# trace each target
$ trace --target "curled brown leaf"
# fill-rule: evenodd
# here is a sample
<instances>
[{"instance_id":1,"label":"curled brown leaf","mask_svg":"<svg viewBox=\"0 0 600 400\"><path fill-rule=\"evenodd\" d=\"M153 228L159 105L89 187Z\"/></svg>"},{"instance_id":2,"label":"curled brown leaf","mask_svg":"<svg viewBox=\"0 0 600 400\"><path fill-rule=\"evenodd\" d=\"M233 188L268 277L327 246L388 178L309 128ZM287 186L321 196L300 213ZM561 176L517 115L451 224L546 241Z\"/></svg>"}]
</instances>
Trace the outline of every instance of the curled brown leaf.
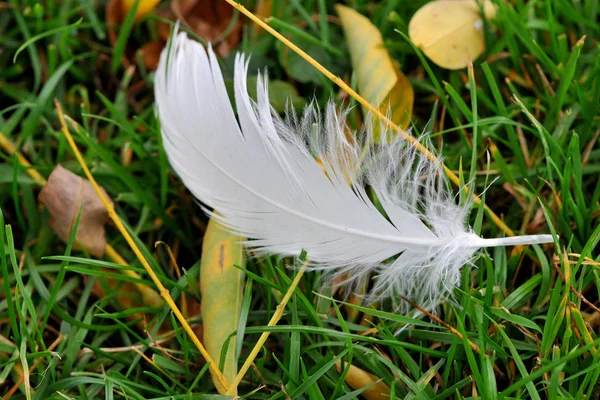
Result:
<instances>
[{"instance_id":1,"label":"curled brown leaf","mask_svg":"<svg viewBox=\"0 0 600 400\"><path fill-rule=\"evenodd\" d=\"M236 19L233 8L228 4L221 0L172 0L168 9L159 10L158 14L167 19L180 21L181 25L193 32L207 41L212 43L214 50L222 57L227 57L240 41L242 34L242 19ZM163 22L159 23L159 34L163 40L167 40L171 30L171 25Z\"/></svg>"},{"instance_id":2,"label":"curled brown leaf","mask_svg":"<svg viewBox=\"0 0 600 400\"><path fill-rule=\"evenodd\" d=\"M242 35L243 19L237 17L233 8L221 0L172 0L164 6L159 6L154 12L163 19L158 24L158 34L160 39L142 45L136 52L131 49L125 52L122 62L124 67L128 67L136 62L131 58L134 52L141 56L141 60L146 68L153 71L157 68L159 56L167 41L172 29L172 24L164 20L180 22L181 26L194 33L213 45L213 49L222 57L227 57L240 42ZM109 0L106 7L106 21L108 28L109 41L112 45L116 44L119 29L134 2L130 0ZM157 0L141 0L137 7L136 21L151 12L157 4Z\"/></svg>"},{"instance_id":3,"label":"curled brown leaf","mask_svg":"<svg viewBox=\"0 0 600 400\"><path fill-rule=\"evenodd\" d=\"M96 257L101 257L104 253L106 242L104 226L109 219L107 211L95 192L90 182L58 165L51 174L46 185L39 194L39 201L48 208L50 215L49 225L64 242L68 241L79 210L83 206L76 236L75 248L82 248ZM113 204L105 190L101 188L105 197Z\"/></svg>"}]
</instances>

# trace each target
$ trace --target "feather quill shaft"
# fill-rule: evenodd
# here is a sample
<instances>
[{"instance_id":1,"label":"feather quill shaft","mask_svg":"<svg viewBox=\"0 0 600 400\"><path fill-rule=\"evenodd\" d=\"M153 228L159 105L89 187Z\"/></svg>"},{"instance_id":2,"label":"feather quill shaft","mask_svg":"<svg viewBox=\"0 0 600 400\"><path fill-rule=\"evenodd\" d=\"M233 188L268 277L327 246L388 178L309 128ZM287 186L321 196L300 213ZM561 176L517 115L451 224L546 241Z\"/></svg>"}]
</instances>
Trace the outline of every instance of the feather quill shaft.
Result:
<instances>
[{"instance_id":1,"label":"feather quill shaft","mask_svg":"<svg viewBox=\"0 0 600 400\"><path fill-rule=\"evenodd\" d=\"M478 248L552 242L551 235L539 235L484 239L473 233L466 223L470 205L460 206L456 204L439 165L417 151L399 135L384 146L373 142L373 124L367 122L365 131L352 136L346 133L346 111L338 112L332 102L322 111L310 104L299 117L291 109L283 119L269 105L267 79L258 75L256 102L249 97L246 86L248 62L239 54L235 61L234 90L237 109L237 119L229 100L222 75L215 54L180 32L163 52L155 77L155 96L165 150L171 164L186 186L204 206L217 210L218 214L205 210L234 232L250 239L245 243L262 252L296 256L304 249L314 263L311 267L345 279L350 284L373 272L377 275L372 292L373 297L393 297L402 294L427 307L433 307L442 299L449 296L453 287L460 282L460 267L471 262ZM386 214L380 212L370 198L368 190L375 194Z\"/></svg>"}]
</instances>

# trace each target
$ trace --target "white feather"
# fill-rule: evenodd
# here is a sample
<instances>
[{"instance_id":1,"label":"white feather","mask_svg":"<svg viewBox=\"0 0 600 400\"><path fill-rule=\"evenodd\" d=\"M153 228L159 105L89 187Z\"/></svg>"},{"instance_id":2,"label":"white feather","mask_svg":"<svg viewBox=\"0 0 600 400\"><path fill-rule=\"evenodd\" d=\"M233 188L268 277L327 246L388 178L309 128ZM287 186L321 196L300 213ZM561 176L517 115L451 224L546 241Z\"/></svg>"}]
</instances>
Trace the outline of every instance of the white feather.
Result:
<instances>
[{"instance_id":1,"label":"white feather","mask_svg":"<svg viewBox=\"0 0 600 400\"><path fill-rule=\"evenodd\" d=\"M372 272L376 273L372 295L390 297L400 293L427 307L433 307L459 283L461 266L470 262L478 248L493 246L552 242L551 235L542 235L495 239L481 239L465 224L470 207L458 206L449 192L439 164L431 161L400 137L384 147L373 144L371 128L354 136L367 139L358 141L346 134L345 112L339 113L331 102L323 114L313 105L308 106L300 118L290 111L284 120L269 106L267 81L259 76L256 103L249 98L246 87L247 63L241 55L236 56L234 82L238 121L230 104L219 65L213 51L179 33L162 53L155 80L155 97L167 156L186 186L201 203L219 212L213 215L235 232L250 239L246 245L271 254L296 255L305 249L314 267L355 282ZM365 187L371 187L388 216L382 215L369 198ZM393 262L384 261L397 256Z\"/></svg>"}]
</instances>

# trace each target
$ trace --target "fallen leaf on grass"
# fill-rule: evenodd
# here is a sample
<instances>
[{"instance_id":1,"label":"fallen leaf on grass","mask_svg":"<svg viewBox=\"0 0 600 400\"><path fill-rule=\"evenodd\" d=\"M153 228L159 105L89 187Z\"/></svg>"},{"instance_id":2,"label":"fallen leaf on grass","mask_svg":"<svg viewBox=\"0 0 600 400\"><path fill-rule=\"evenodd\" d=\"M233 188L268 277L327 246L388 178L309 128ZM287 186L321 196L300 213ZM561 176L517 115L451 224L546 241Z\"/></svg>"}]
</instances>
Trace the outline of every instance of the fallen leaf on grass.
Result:
<instances>
[{"instance_id":1,"label":"fallen leaf on grass","mask_svg":"<svg viewBox=\"0 0 600 400\"><path fill-rule=\"evenodd\" d=\"M351 8L337 4L336 8L346 37L346 42L350 52L353 67L356 73L359 93L370 103L384 114L391 114L391 120L399 126L405 128L409 125L414 101L414 92L413 87L391 58L389 53L383 44L383 40L380 32L368 19Z\"/></svg>"},{"instance_id":2,"label":"fallen leaf on grass","mask_svg":"<svg viewBox=\"0 0 600 400\"><path fill-rule=\"evenodd\" d=\"M474 0L437 0L426 4L415 13L409 24L409 35L414 44L422 50L424 54L440 67L448 69L462 69L482 54L485 49L483 23L478 2ZM484 0L482 4L485 17L489 19L494 18L496 11L495 7L490 0Z\"/></svg>"},{"instance_id":3,"label":"fallen leaf on grass","mask_svg":"<svg viewBox=\"0 0 600 400\"><path fill-rule=\"evenodd\" d=\"M391 392L390 388L378 378L378 377L350 364L349 370L345 377L345 382L353 389L358 390L370 385L372 385L361 393L361 396L368 400L389 400ZM341 372L341 363L339 360L336 364L336 368L338 372Z\"/></svg>"},{"instance_id":4,"label":"fallen leaf on grass","mask_svg":"<svg viewBox=\"0 0 600 400\"><path fill-rule=\"evenodd\" d=\"M50 215L49 225L63 241L67 242L71 234L73 224L80 209L83 206L76 236L75 248L82 248L96 257L101 257L104 253L106 242L104 226L109 219L107 211L99 198L90 182L58 165L51 174L46 185L39 194L39 201L48 208ZM102 192L112 206L112 201L102 187Z\"/></svg>"},{"instance_id":5,"label":"fallen leaf on grass","mask_svg":"<svg viewBox=\"0 0 600 400\"><path fill-rule=\"evenodd\" d=\"M116 43L118 26L122 24L131 9L135 4L137 0L109 0L106 6L105 18L108 28L109 42L114 45L115 41ZM147 15L156 7L160 0L139 0L136 11L135 22Z\"/></svg>"},{"instance_id":6,"label":"fallen leaf on grass","mask_svg":"<svg viewBox=\"0 0 600 400\"><path fill-rule=\"evenodd\" d=\"M181 25L201 37L208 42L212 43L214 51L222 57L226 57L230 54L240 41L242 36L243 20L234 14L234 8L222 0L171 0L169 8L159 10L158 14L164 18L175 21L176 20L180 21ZM159 34L163 40L167 40L171 31L171 25L161 21L158 26Z\"/></svg>"},{"instance_id":7,"label":"fallen leaf on grass","mask_svg":"<svg viewBox=\"0 0 600 400\"><path fill-rule=\"evenodd\" d=\"M162 18L174 22L179 21L182 26L201 37L208 42L212 43L214 50L222 57L228 56L241 40L243 19L236 16L232 7L221 0L173 0L164 7L159 7L155 13ZM152 71L156 70L161 52L166 44L172 29L172 24L164 21L158 21L158 32L160 39L142 45L137 51L141 58L144 65L147 69ZM135 4L135 0L110 0L107 5L106 12L106 20L108 27L109 39L112 45L116 44L118 27L122 24L131 8ZM140 19L152 11L160 1L157 0L140 0L136 13L136 20ZM126 67L133 61L126 57L122 60Z\"/></svg>"},{"instance_id":8,"label":"fallen leaf on grass","mask_svg":"<svg viewBox=\"0 0 600 400\"><path fill-rule=\"evenodd\" d=\"M241 238L234 235L212 218L208 224L203 241L202 256L200 271L200 281L202 298L201 309L203 324L204 344L211 357L223 367L222 371L228 382L232 382L237 374L237 364L235 347L236 341L234 336L229 341L225 360L221 360L221 351L226 340L238 327L242 301L244 272L235 266L245 267L245 257ZM226 390L212 374L213 381L220 394L224 394Z\"/></svg>"},{"instance_id":9,"label":"fallen leaf on grass","mask_svg":"<svg viewBox=\"0 0 600 400\"><path fill-rule=\"evenodd\" d=\"M161 53L166 43L162 41L154 41L145 44L137 51L141 55L143 64L148 70L154 71L157 69Z\"/></svg>"},{"instance_id":10,"label":"fallen leaf on grass","mask_svg":"<svg viewBox=\"0 0 600 400\"><path fill-rule=\"evenodd\" d=\"M135 5L137 0L109 0L106 6L105 18L110 45L115 46L117 40L119 27L121 26L132 7ZM142 60L146 68L151 70L155 70L158 62L153 59L157 60L165 43L161 41L156 42L151 42L154 46L147 47L146 45L142 46L138 51L142 53ZM135 20L136 22L151 12L161 0L139 0L136 11ZM132 62L126 55L122 60L124 67L129 67ZM132 54L130 51L124 54Z\"/></svg>"},{"instance_id":11,"label":"fallen leaf on grass","mask_svg":"<svg viewBox=\"0 0 600 400\"><path fill-rule=\"evenodd\" d=\"M105 19L107 27L107 31L110 43L114 45L117 39L117 27L123 22L125 14L123 13L122 0L109 0L106 6Z\"/></svg>"},{"instance_id":12,"label":"fallen leaf on grass","mask_svg":"<svg viewBox=\"0 0 600 400\"><path fill-rule=\"evenodd\" d=\"M108 212L89 181L69 171L58 165L51 174L46 184L39 195L39 201L46 206L50 214L49 225L64 242L68 241L77 215L82 207L74 248L78 249L82 248L92 255L98 258L102 257L107 247L104 226L109 219ZM97 277L92 292L99 298L104 298L109 293L115 296L121 310L145 307L160 307L164 304L162 299L152 288L130 282L124 282L108 276ZM138 321L139 329L147 329L147 322L151 319L140 313L133 313L130 318ZM123 270L124 274L134 278L140 279L139 275L132 271ZM113 253L112 259L123 266L128 264L118 255L117 261ZM104 189L100 188L104 196L109 202L112 208L112 201ZM102 269L108 272L114 271ZM83 276L87 282L87 276Z\"/></svg>"},{"instance_id":13,"label":"fallen leaf on grass","mask_svg":"<svg viewBox=\"0 0 600 400\"><path fill-rule=\"evenodd\" d=\"M263 20L264 20L272 16L273 8L273 0L257 0L255 8L253 13L258 17ZM262 28L257 24L252 24L252 28L253 36L258 36L265 32L263 28Z\"/></svg>"},{"instance_id":14,"label":"fallen leaf on grass","mask_svg":"<svg viewBox=\"0 0 600 400\"><path fill-rule=\"evenodd\" d=\"M142 18L151 12L158 4L161 0L139 0L136 11L135 19L138 20ZM121 7L124 15L126 15L136 3L137 0L121 0Z\"/></svg>"}]
</instances>

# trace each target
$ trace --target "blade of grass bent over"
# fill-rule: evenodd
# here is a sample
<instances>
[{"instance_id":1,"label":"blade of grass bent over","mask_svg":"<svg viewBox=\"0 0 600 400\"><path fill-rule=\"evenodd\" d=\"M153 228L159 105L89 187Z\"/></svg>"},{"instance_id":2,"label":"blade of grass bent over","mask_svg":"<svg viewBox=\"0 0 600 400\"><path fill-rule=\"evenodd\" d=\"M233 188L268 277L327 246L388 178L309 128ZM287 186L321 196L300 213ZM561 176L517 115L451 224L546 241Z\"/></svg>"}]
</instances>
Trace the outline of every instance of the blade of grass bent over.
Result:
<instances>
[{"instance_id":1,"label":"blade of grass bent over","mask_svg":"<svg viewBox=\"0 0 600 400\"><path fill-rule=\"evenodd\" d=\"M388 118L350 87L341 79L332 73L301 49L271 27L258 17L248 10L242 5L232 0L224 0L247 17L264 29L312 65L334 83L355 99L359 103L400 135L418 150L433 162L440 163L435 155L425 147L415 138L402 129ZM485 204L484 208L494 223L499 228L508 236L515 236L514 232ZM460 181L457 175L446 166L442 164L447 177L456 185L460 187ZM481 199L473 193L472 197L474 204L481 204ZM468 191L467 186L463 189Z\"/></svg>"},{"instance_id":2,"label":"blade of grass bent over","mask_svg":"<svg viewBox=\"0 0 600 400\"><path fill-rule=\"evenodd\" d=\"M211 371L224 388L228 388L229 384L224 376L220 371L218 367L197 337L181 312L171 297L169 292L164 286L147 261L131 236L112 207L111 207L102 193L98 185L86 164L73 139L66 124L62 108L59 102L55 99L55 104L61 125L61 129L78 162L104 205L111 219L119 230L137 257L158 289L160 294L168 305L192 340L201 354L207 362Z\"/></svg>"}]
</instances>

